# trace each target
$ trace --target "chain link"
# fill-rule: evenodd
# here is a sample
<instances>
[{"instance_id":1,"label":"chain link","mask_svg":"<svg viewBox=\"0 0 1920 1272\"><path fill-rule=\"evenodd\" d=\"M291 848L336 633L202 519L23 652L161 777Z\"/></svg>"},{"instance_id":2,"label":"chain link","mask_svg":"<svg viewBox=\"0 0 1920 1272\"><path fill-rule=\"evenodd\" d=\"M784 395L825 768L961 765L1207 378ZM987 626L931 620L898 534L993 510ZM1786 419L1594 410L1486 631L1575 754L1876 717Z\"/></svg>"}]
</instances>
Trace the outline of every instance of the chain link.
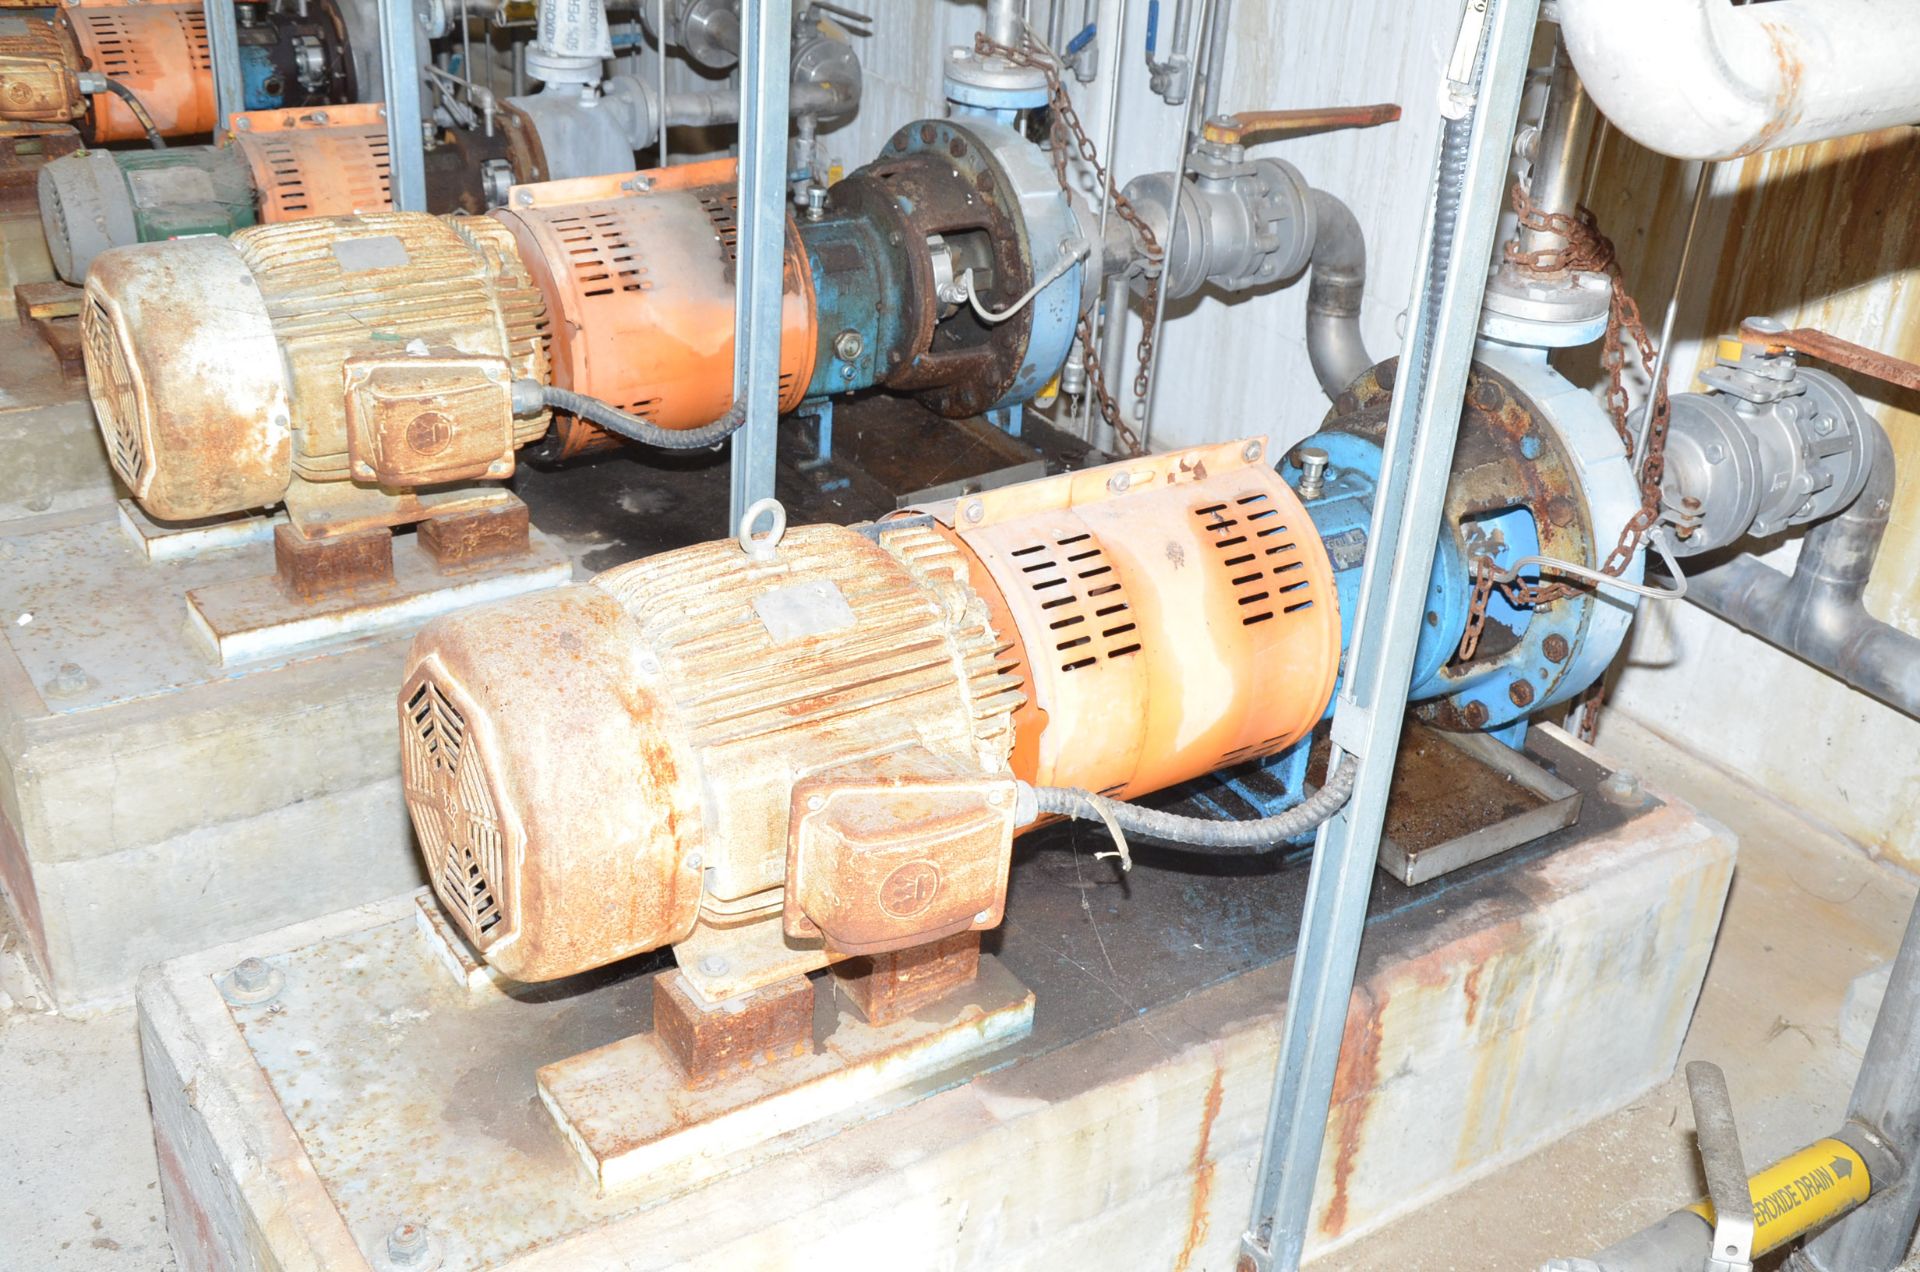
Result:
<instances>
[{"instance_id":1,"label":"chain link","mask_svg":"<svg viewBox=\"0 0 1920 1272\"><path fill-rule=\"evenodd\" d=\"M976 34L974 47L978 55L998 57L1012 65L1038 70L1045 77L1049 97L1051 158L1062 191L1073 193L1067 167L1070 155L1088 164L1107 202L1107 207L1133 229L1148 259L1148 279L1144 301L1146 313L1136 351L1138 368L1132 385L1135 398L1145 398L1155 346L1155 317L1164 254L1151 227L1115 184L1081 122L1061 78L1058 62L1028 31L1017 49L991 40L983 33ZM1131 457L1146 453L1137 433L1123 419L1107 385L1105 372L1094 346L1090 319L1083 314L1077 324L1090 389L1095 393L1101 416ZM1097 259L1105 245L1094 245Z\"/></svg>"},{"instance_id":2,"label":"chain link","mask_svg":"<svg viewBox=\"0 0 1920 1272\"><path fill-rule=\"evenodd\" d=\"M1626 341L1630 341L1651 386L1646 449L1637 477L1642 504L1627 521L1600 570L1612 578L1624 572L1661 514L1661 481L1671 408L1665 383L1651 383L1658 356L1634 298L1627 292L1613 243L1599 229L1594 213L1582 205L1574 215L1543 212L1533 203L1522 186L1516 183L1511 196L1521 229L1554 234L1565 240L1565 247L1525 253L1516 240L1506 243L1505 259L1518 268L1539 275L1597 271L1610 281L1609 315L1599 360L1608 377L1606 404L1610 419L1630 462L1636 448L1630 422L1630 398L1625 387ZM1474 587L1459 651L1461 659L1473 658L1486 622L1486 605L1496 589L1514 606L1538 608L1576 594L1579 588L1565 583L1532 583L1522 579L1501 580L1491 555L1474 558ZM1597 718L1598 700L1588 699L1585 728Z\"/></svg>"}]
</instances>

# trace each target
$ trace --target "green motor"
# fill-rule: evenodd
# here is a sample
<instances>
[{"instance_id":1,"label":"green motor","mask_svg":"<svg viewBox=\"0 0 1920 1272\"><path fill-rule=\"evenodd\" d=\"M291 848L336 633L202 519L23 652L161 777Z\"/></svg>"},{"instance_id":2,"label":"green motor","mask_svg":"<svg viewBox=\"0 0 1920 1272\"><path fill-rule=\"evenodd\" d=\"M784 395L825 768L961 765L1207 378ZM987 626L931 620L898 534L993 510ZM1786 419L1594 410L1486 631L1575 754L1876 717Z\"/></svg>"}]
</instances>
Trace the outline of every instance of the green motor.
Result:
<instances>
[{"instance_id":1,"label":"green motor","mask_svg":"<svg viewBox=\"0 0 1920 1272\"><path fill-rule=\"evenodd\" d=\"M224 235L256 223L256 196L244 158L232 148L203 145L141 151L83 151L45 164L38 175L38 203L50 257L58 275L69 283L81 284L94 257L111 247L202 234Z\"/></svg>"}]
</instances>

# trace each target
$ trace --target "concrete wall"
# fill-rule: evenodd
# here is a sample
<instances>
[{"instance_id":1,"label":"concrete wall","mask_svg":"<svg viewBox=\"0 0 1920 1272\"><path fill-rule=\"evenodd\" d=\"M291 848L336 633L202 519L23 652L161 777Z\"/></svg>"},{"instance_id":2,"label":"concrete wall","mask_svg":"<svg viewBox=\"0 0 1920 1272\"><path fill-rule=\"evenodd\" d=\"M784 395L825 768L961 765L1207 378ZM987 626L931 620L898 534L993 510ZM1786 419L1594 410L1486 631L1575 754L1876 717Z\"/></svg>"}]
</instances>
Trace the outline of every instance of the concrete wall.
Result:
<instances>
[{"instance_id":1,"label":"concrete wall","mask_svg":"<svg viewBox=\"0 0 1920 1272\"><path fill-rule=\"evenodd\" d=\"M1718 169L1681 312L1671 388L1685 390L1715 337L1749 314L1769 314L1907 357L1920 357L1920 325L1911 321L1920 261L1920 205L1902 196L1920 177L1920 134L1903 130L1758 157ZM1685 605L1642 621L1614 703L1692 749L1734 768L1858 840L1920 867L1920 726ZM1451 46L1458 6L1371 0L1329 5L1234 0L1222 105L1228 109L1397 101L1407 112L1400 123L1367 132L1330 134L1265 147L1353 206L1367 234L1372 271L1362 324L1375 357L1393 354L1408 300L1437 129L1438 70ZM1303 283L1262 295L1181 305L1159 345L1162 386L1151 439L1159 448L1268 430L1287 442L1313 431L1326 409L1304 355ZM903 119L940 112L939 64L947 44L971 41L984 7L945 0L881 7L874 39L863 44L869 91L860 119L830 135L832 152L857 167ZM1644 311L1656 326L1672 284L1691 188L1682 165L1653 156L1614 134L1606 144L1594 203ZM1142 56L1147 0L1128 3L1116 169L1121 178L1171 166L1181 113L1148 92ZM1920 633L1920 475L1903 481L1868 605L1888 620ZM1920 397L1855 384L1878 404L1906 472L1920 474ZM1105 135L1106 78L1076 89L1079 114L1097 141ZM1566 371L1585 383L1599 375L1590 353L1565 358ZM1121 0L1101 0L1102 30L1112 29ZM1769 559L1790 568L1794 543L1776 545ZM1032 0L1033 24L1044 31L1048 0Z\"/></svg>"}]
</instances>

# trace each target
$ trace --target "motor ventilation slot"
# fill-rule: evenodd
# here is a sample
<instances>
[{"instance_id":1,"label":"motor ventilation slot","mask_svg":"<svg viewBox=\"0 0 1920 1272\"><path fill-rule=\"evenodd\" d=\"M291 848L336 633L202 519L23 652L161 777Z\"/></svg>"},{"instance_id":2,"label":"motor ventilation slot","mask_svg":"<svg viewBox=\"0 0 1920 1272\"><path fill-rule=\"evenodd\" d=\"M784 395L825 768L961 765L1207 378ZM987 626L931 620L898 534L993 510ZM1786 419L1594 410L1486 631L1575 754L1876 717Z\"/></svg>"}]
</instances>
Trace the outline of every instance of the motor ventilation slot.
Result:
<instances>
[{"instance_id":1,"label":"motor ventilation slot","mask_svg":"<svg viewBox=\"0 0 1920 1272\"><path fill-rule=\"evenodd\" d=\"M146 474L149 458L136 391L127 358L105 308L92 299L88 319L83 328L88 363L93 371L91 386L97 411L101 415L110 461L115 471L130 488L138 489Z\"/></svg>"},{"instance_id":2,"label":"motor ventilation slot","mask_svg":"<svg viewBox=\"0 0 1920 1272\"><path fill-rule=\"evenodd\" d=\"M1082 532L1012 550L1010 555L1039 601L1062 672L1075 671L1138 652L1141 648L1130 606L1118 577L1100 544L1088 533Z\"/></svg>"},{"instance_id":3,"label":"motor ventilation slot","mask_svg":"<svg viewBox=\"0 0 1920 1272\"><path fill-rule=\"evenodd\" d=\"M737 193L699 195L699 203L713 225L716 235L723 245L729 259L737 261L738 249L738 232Z\"/></svg>"},{"instance_id":4,"label":"motor ventilation slot","mask_svg":"<svg viewBox=\"0 0 1920 1272\"><path fill-rule=\"evenodd\" d=\"M407 727L403 755L405 785L417 832L437 865L432 876L436 893L482 946L503 933L507 914L500 819L477 749L469 745L465 718L432 680L425 680L407 702Z\"/></svg>"},{"instance_id":5,"label":"motor ventilation slot","mask_svg":"<svg viewBox=\"0 0 1920 1272\"><path fill-rule=\"evenodd\" d=\"M85 26L93 70L115 79L141 79L166 73L167 68L155 64L149 55L150 29L136 31L134 22L117 10L95 11L70 7L67 14ZM195 70L209 70L211 65L204 11L183 4L172 15L185 35L191 67Z\"/></svg>"},{"instance_id":6,"label":"motor ventilation slot","mask_svg":"<svg viewBox=\"0 0 1920 1272\"><path fill-rule=\"evenodd\" d=\"M625 235L619 219L607 210L595 210L576 215L554 217L552 224L567 253L569 266L581 295L588 299L651 289L653 283L646 277L648 270L640 263L638 247Z\"/></svg>"},{"instance_id":7,"label":"motor ventilation slot","mask_svg":"<svg viewBox=\"0 0 1920 1272\"><path fill-rule=\"evenodd\" d=\"M1235 497L1232 501L1198 506L1192 512L1208 533L1235 593L1243 625L1251 626L1312 608L1311 583L1297 538L1265 492L1253 492Z\"/></svg>"}]
</instances>

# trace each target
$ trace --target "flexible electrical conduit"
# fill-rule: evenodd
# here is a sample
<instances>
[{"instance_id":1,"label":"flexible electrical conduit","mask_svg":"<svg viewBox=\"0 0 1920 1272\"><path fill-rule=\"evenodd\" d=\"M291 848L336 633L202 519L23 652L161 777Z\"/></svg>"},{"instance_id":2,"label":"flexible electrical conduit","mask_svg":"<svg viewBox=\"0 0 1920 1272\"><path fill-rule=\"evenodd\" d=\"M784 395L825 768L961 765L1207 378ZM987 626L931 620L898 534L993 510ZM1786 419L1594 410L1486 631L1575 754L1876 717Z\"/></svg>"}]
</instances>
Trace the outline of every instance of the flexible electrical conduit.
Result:
<instances>
[{"instance_id":1,"label":"flexible electrical conduit","mask_svg":"<svg viewBox=\"0 0 1920 1272\"><path fill-rule=\"evenodd\" d=\"M1719 161L1782 147L1920 121L1920 75L1913 74L1912 51L1920 45L1920 5L1882 0L1778 0L1764 4L1734 5L1725 0L1558 0L1562 37L1591 98L1613 124L1645 147L1673 157Z\"/></svg>"},{"instance_id":2,"label":"flexible electrical conduit","mask_svg":"<svg viewBox=\"0 0 1920 1272\"><path fill-rule=\"evenodd\" d=\"M152 149L166 149L166 143L148 109L133 91L124 83L109 77L103 77L104 88L123 101L144 131Z\"/></svg>"},{"instance_id":3,"label":"flexible electrical conduit","mask_svg":"<svg viewBox=\"0 0 1920 1272\"><path fill-rule=\"evenodd\" d=\"M1207 849L1266 851L1318 827L1345 806L1353 790L1355 764L1349 759L1327 778L1326 783L1293 808L1269 817L1240 820L1221 820L1168 813L1117 800L1082 789L1044 786L1029 787L1036 812L1105 823L1111 827L1161 840Z\"/></svg>"},{"instance_id":4,"label":"flexible electrical conduit","mask_svg":"<svg viewBox=\"0 0 1920 1272\"><path fill-rule=\"evenodd\" d=\"M745 403L737 400L719 420L699 428L683 430L667 429L588 395L532 381L518 381L515 386L517 400L523 392L530 396L537 393L539 402L545 407L568 412L622 437L664 449L677 450L696 450L716 445L738 430L746 420Z\"/></svg>"}]
</instances>

